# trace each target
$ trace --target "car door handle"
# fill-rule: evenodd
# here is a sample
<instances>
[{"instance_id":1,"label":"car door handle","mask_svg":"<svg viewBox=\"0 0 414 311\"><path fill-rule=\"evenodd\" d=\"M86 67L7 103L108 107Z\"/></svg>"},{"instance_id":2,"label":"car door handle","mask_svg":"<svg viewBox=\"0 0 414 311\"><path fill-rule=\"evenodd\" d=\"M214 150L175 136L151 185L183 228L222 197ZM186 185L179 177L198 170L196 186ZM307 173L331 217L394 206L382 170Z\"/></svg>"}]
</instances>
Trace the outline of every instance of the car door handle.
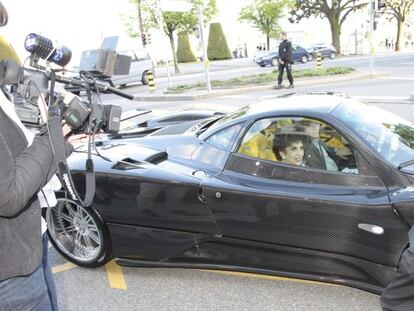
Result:
<instances>
[{"instance_id":1,"label":"car door handle","mask_svg":"<svg viewBox=\"0 0 414 311\"><path fill-rule=\"evenodd\" d=\"M382 235L384 232L384 228L380 226L376 225L363 223L359 223L358 226L358 228L371 233L378 235Z\"/></svg>"},{"instance_id":2,"label":"car door handle","mask_svg":"<svg viewBox=\"0 0 414 311\"><path fill-rule=\"evenodd\" d=\"M199 188L198 193L198 200L202 203L206 203L207 200L203 192L203 189L201 188Z\"/></svg>"}]
</instances>

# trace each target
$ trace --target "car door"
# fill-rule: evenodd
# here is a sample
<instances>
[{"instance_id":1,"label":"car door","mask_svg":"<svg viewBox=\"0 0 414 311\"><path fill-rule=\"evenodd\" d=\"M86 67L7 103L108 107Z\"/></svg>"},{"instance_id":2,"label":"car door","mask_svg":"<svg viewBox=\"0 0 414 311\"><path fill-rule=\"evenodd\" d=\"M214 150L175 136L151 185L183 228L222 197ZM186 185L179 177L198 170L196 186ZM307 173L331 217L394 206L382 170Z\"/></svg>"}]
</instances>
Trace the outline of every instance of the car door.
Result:
<instances>
[{"instance_id":1,"label":"car door","mask_svg":"<svg viewBox=\"0 0 414 311\"><path fill-rule=\"evenodd\" d=\"M335 134L352 151L343 165L338 161L338 170L318 169L260 158L257 154L250 154L240 149L250 140L265 129L265 124L277 122L281 128L297 124L298 118L274 118L256 121L246 133L237 149L231 154L224 170L213 178L203 181L202 189L208 205L215 219L222 231L224 237L260 242L292 248L319 252L323 254L337 254L387 266L396 266L402 251L407 244L406 227L395 214L388 199L386 188L353 143L327 124L322 124L329 130L328 134ZM323 139L322 132L319 139Z\"/></svg>"}]
</instances>

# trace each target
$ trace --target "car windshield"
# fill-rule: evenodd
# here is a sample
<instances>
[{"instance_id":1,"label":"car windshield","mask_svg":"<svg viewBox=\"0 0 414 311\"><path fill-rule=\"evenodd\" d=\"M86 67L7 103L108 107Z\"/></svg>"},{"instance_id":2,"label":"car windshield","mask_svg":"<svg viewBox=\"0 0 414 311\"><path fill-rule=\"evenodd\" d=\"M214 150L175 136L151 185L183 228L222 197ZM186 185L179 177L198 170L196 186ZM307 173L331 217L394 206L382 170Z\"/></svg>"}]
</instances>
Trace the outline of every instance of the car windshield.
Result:
<instances>
[{"instance_id":1,"label":"car windshield","mask_svg":"<svg viewBox=\"0 0 414 311\"><path fill-rule=\"evenodd\" d=\"M407 166L410 173L414 173L414 163L406 165L412 160L414 160L414 125L408 121L398 117L393 114L376 107L355 101L340 105L331 113L336 117L341 120L354 130L361 137L382 157L387 161L398 168Z\"/></svg>"},{"instance_id":2,"label":"car windshield","mask_svg":"<svg viewBox=\"0 0 414 311\"><path fill-rule=\"evenodd\" d=\"M206 131L208 131L209 135L211 134L211 130L215 129L222 124L228 121L230 121L240 117L244 115L249 111L250 107L251 106L246 106L236 111L225 115L215 119L209 119L209 121L205 123L202 123L196 130L196 136L197 136Z\"/></svg>"}]
</instances>

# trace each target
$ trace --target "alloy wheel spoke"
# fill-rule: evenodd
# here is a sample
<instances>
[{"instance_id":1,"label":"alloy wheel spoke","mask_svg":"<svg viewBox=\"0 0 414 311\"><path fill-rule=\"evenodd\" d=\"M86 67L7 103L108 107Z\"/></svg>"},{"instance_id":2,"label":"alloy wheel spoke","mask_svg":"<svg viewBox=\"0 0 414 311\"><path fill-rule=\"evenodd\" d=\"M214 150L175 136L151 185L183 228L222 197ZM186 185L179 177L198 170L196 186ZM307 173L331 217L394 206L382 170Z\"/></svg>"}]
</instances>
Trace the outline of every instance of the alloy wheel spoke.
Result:
<instances>
[{"instance_id":1,"label":"alloy wheel spoke","mask_svg":"<svg viewBox=\"0 0 414 311\"><path fill-rule=\"evenodd\" d=\"M100 245L100 241L98 233L94 231L90 231L89 233L89 237L98 245Z\"/></svg>"},{"instance_id":2,"label":"alloy wheel spoke","mask_svg":"<svg viewBox=\"0 0 414 311\"><path fill-rule=\"evenodd\" d=\"M91 250L95 248L90 237L91 236L85 235L84 238L85 244L87 248L91 249Z\"/></svg>"}]
</instances>

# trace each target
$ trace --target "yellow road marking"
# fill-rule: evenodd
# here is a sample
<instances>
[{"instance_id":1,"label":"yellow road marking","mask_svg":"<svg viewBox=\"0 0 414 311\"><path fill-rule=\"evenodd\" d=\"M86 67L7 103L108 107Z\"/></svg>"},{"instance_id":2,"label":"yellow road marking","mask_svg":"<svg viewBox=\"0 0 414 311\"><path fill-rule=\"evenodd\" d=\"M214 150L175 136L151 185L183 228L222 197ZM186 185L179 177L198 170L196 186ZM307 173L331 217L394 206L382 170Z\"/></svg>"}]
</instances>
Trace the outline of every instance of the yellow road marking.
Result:
<instances>
[{"instance_id":1,"label":"yellow road marking","mask_svg":"<svg viewBox=\"0 0 414 311\"><path fill-rule=\"evenodd\" d=\"M211 270L199 269L202 271L210 272L228 275L232 275L244 277L248 277L264 279L281 281L285 281L301 283L308 284L313 284L329 286L340 286L340 285L328 283L323 282L292 278L286 277L282 277L267 275L256 274L252 273L239 272L229 271Z\"/></svg>"},{"instance_id":2,"label":"yellow road marking","mask_svg":"<svg viewBox=\"0 0 414 311\"><path fill-rule=\"evenodd\" d=\"M108 277L108 278L111 288L126 290L127 290L127 286L125 280L122 270L123 269L112 260L108 263L105 265Z\"/></svg>"},{"instance_id":3,"label":"yellow road marking","mask_svg":"<svg viewBox=\"0 0 414 311\"><path fill-rule=\"evenodd\" d=\"M52 267L52 273L57 273L65 271L70 270L77 267L75 264L69 262L58 266Z\"/></svg>"}]
</instances>

